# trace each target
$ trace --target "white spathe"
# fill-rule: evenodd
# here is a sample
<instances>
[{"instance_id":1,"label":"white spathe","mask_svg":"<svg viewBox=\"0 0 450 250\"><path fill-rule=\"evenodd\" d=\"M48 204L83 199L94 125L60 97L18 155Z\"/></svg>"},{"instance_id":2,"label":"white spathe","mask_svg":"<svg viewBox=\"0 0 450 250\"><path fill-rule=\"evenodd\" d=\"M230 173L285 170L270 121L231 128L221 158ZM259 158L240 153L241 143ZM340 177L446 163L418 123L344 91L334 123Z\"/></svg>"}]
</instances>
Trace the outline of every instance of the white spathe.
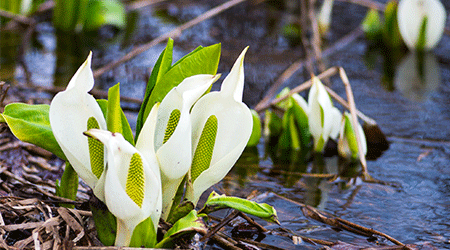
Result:
<instances>
[{"instance_id":1,"label":"white spathe","mask_svg":"<svg viewBox=\"0 0 450 250\"><path fill-rule=\"evenodd\" d=\"M425 31L425 43L424 48L427 50L434 48L441 38L444 31L446 19L446 12L444 7L439 0L400 0L397 11L399 29L403 39L409 49L413 50L417 48L417 43L419 38L421 26L424 18L427 17L427 25Z\"/></svg>"},{"instance_id":2,"label":"white spathe","mask_svg":"<svg viewBox=\"0 0 450 250\"><path fill-rule=\"evenodd\" d=\"M244 86L244 71L243 60L248 47L246 47L234 64L229 74L223 81L220 92L211 92L200 98L197 103L193 106L191 113L192 127L192 152L195 153L197 147L204 127L207 120L214 115L217 119L217 130L211 160L208 168L201 172L194 181L190 180L188 184L186 198L196 204L202 193L210 187L224 178L231 169L243 151L251 135L253 125L252 116L249 108L242 102L242 98ZM191 176L192 166L188 175Z\"/></svg>"},{"instance_id":3,"label":"white spathe","mask_svg":"<svg viewBox=\"0 0 450 250\"><path fill-rule=\"evenodd\" d=\"M341 114L339 110L333 106L330 97L327 92L325 88L321 82L315 75L312 79L313 83L308 96L309 112L309 128L314 140L314 151L321 152L324 148L329 138L332 137L333 139L337 138L339 131L341 118Z\"/></svg>"},{"instance_id":4,"label":"white spathe","mask_svg":"<svg viewBox=\"0 0 450 250\"><path fill-rule=\"evenodd\" d=\"M100 107L93 96L87 93L94 87L94 80L91 68L91 62L92 54L91 52L86 60L80 67L70 81L65 91L59 92L53 99L50 105L49 117L51 126L54 136L68 160L80 177L94 190L94 194L100 199L103 200L102 188L96 188L98 179L92 171L91 166L88 142L88 138L82 134L87 130L87 123L89 118L93 117L98 122L100 129L106 130L107 127L106 122Z\"/></svg>"},{"instance_id":5,"label":"white spathe","mask_svg":"<svg viewBox=\"0 0 450 250\"><path fill-rule=\"evenodd\" d=\"M154 134L154 126L156 122L156 115L158 108L157 103L152 109L142 129L135 148L119 133L113 133L104 130L92 129L84 133L97 139L106 146L108 158L108 164L105 176L105 202L109 210L117 219L117 229L115 246L128 246L136 226L145 219L151 217L156 233L159 220L161 215L162 203L161 182L159 174L159 167L152 143ZM141 157L143 169L143 191L142 204L139 206L127 193L126 188L131 159L136 152Z\"/></svg>"},{"instance_id":6,"label":"white spathe","mask_svg":"<svg viewBox=\"0 0 450 250\"><path fill-rule=\"evenodd\" d=\"M163 219L167 219L176 192L182 180L190 168L192 157L191 146L192 148L191 137L192 132L191 125L190 110L192 106L208 89L221 75L215 75L202 74L189 77L183 80L178 86L173 88L164 98L161 103L158 111L154 142L155 144L156 155L160 164L163 195ZM169 128L174 130L169 139L164 142L169 121L171 115L174 110L180 111L179 120L175 128Z\"/></svg>"},{"instance_id":7,"label":"white spathe","mask_svg":"<svg viewBox=\"0 0 450 250\"><path fill-rule=\"evenodd\" d=\"M324 0L317 16L317 20L321 34L324 35L328 32L331 21L332 15L332 11L334 0Z\"/></svg>"},{"instance_id":8,"label":"white spathe","mask_svg":"<svg viewBox=\"0 0 450 250\"><path fill-rule=\"evenodd\" d=\"M342 117L341 128L338 143L338 149L339 155L345 158L358 158L359 151L356 134L352 122L352 118L350 113L345 112ZM359 136L361 143L361 147L363 155L367 155L367 143L364 131L362 127L358 121L357 126ZM351 128L351 131L347 130L347 128Z\"/></svg>"}]
</instances>

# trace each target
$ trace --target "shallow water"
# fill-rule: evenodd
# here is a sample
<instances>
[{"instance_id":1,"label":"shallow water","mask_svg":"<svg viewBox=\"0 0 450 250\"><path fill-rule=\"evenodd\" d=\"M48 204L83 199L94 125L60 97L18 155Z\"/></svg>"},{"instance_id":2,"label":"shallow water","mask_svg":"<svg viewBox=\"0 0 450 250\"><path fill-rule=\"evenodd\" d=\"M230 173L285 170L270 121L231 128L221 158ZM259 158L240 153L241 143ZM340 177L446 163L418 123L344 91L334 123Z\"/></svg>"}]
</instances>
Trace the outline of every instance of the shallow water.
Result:
<instances>
[{"instance_id":1,"label":"shallow water","mask_svg":"<svg viewBox=\"0 0 450 250\"><path fill-rule=\"evenodd\" d=\"M216 187L227 194L245 197L255 190L259 190L261 201L271 204L277 209L282 228L290 229L292 233L330 240L337 240L358 244L366 244L366 238L343 232L336 232L329 227L305 217L296 203L281 199L278 195L319 208L353 222L385 233L404 243L413 244L428 242L438 248L450 248L450 128L450 36L445 36L434 51L440 82L424 83L415 86L412 92L393 82L387 83L384 79L394 79L395 75L383 76L383 57L381 52L372 52L365 39L359 38L350 45L326 58L326 66L340 66L344 68L352 85L357 107L365 114L375 119L391 143L389 149L379 158L368 162L369 173L374 177L391 185L374 184L343 178L331 183L323 179L292 175L303 168L310 172L318 171L309 163L305 166L276 164L269 158L264 158L264 142L258 146L258 159L242 159L224 181ZM85 37L64 37L56 34L48 21L38 24L32 45L25 50L24 59L25 68L17 63L14 51L18 38L11 39L12 43L2 44L1 79L22 84L27 83L42 86L64 85L92 49L93 53L93 67L97 68L123 56L133 47L144 43L211 8L216 4L207 1L167 3L138 10L137 30L126 37L120 35L110 41L94 42ZM269 87L290 64L304 56L300 47L290 47L288 41L279 32L290 17L285 13L264 3L256 6L249 2L241 4L184 32L175 42L174 61L199 45L207 45L222 42L222 55L219 71L226 75L235 59L245 46L251 45L245 63L246 77L245 102L252 107L262 98ZM105 89L120 81L122 95L142 99L149 71L165 44L160 44L97 79L96 86ZM331 44L358 26L367 11L364 7L336 1L331 32L327 42ZM266 227L274 231L262 241L283 248L315 248L306 243L294 246L291 239L282 235L278 225L270 224ZM325 158L327 164L321 171L327 173L337 173L336 158ZM306 80L300 70L285 84L293 87ZM342 96L346 94L339 78L332 77L332 88ZM131 109L136 109L136 104L124 104ZM366 59L370 56L375 59L371 65ZM133 121L136 115L130 111L129 116ZM405 54L398 63L407 59ZM157 17L164 13L166 18ZM288 171L285 175L281 170Z\"/></svg>"}]
</instances>

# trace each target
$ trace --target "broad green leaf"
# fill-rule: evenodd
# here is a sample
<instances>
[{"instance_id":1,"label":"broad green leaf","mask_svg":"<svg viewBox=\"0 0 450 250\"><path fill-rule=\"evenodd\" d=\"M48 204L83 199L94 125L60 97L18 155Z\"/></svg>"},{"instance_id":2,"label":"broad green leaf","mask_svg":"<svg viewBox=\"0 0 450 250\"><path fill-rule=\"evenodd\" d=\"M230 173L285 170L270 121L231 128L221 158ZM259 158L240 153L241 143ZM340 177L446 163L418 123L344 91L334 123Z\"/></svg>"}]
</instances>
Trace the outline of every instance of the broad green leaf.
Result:
<instances>
[{"instance_id":1,"label":"broad green leaf","mask_svg":"<svg viewBox=\"0 0 450 250\"><path fill-rule=\"evenodd\" d=\"M299 136L299 132L295 122L295 118L292 112L292 108L286 113L288 113L288 128L286 128L290 131L291 141L291 149L297 151L301 150L301 144Z\"/></svg>"},{"instance_id":2,"label":"broad green leaf","mask_svg":"<svg viewBox=\"0 0 450 250\"><path fill-rule=\"evenodd\" d=\"M92 195L89 201L90 208L92 212L92 216L94 221L97 233L98 239L106 246L110 246L114 245L116 236L117 228L117 224L115 216L110 212L105 204L96 197Z\"/></svg>"},{"instance_id":3,"label":"broad green leaf","mask_svg":"<svg viewBox=\"0 0 450 250\"><path fill-rule=\"evenodd\" d=\"M299 137L302 150L305 148L309 147L311 140L311 134L309 130L309 126L308 117L307 113L302 108L293 97L290 97L291 107L290 109L292 113L292 116L295 121L296 126L298 130L298 135Z\"/></svg>"},{"instance_id":4,"label":"broad green leaf","mask_svg":"<svg viewBox=\"0 0 450 250\"><path fill-rule=\"evenodd\" d=\"M126 14L125 9L123 5L120 1L112 0L89 0L89 2L87 10L87 14L85 18L84 29L87 30L95 30L99 28L104 25L111 25L116 27L121 28L125 27L126 21Z\"/></svg>"},{"instance_id":5,"label":"broad green leaf","mask_svg":"<svg viewBox=\"0 0 450 250\"><path fill-rule=\"evenodd\" d=\"M208 74L215 75L217 71L220 56L221 44L216 44L204 48L198 49L183 58L172 66L168 72L162 76L160 80L156 83L148 101L147 106L152 106L156 103L161 101L169 91L180 83L186 78L198 74ZM150 111L151 110L146 108L147 116Z\"/></svg>"},{"instance_id":6,"label":"broad green leaf","mask_svg":"<svg viewBox=\"0 0 450 250\"><path fill-rule=\"evenodd\" d=\"M78 175L68 161L66 161L66 166L62 176L60 182L57 182L56 187L56 195L62 197L67 198L73 200L75 200L78 189L78 184L79 182ZM74 204L61 204L61 206L70 208L74 208Z\"/></svg>"},{"instance_id":7,"label":"broad green leaf","mask_svg":"<svg viewBox=\"0 0 450 250\"><path fill-rule=\"evenodd\" d=\"M195 208L194 204L190 201L185 201L181 204L176 206L172 205L172 209L170 214L169 214L167 222L171 224L173 224L188 214Z\"/></svg>"},{"instance_id":8,"label":"broad green leaf","mask_svg":"<svg viewBox=\"0 0 450 250\"><path fill-rule=\"evenodd\" d=\"M130 126L120 106L120 87L119 83L111 87L108 91L108 106L107 113L106 117L107 127L110 132L117 132L122 134L127 141L134 145L134 140L132 131Z\"/></svg>"},{"instance_id":9,"label":"broad green leaf","mask_svg":"<svg viewBox=\"0 0 450 250\"><path fill-rule=\"evenodd\" d=\"M98 99L96 100L101 109L103 114L105 118L106 121L108 106L108 100L102 99Z\"/></svg>"},{"instance_id":10,"label":"broad green leaf","mask_svg":"<svg viewBox=\"0 0 450 250\"><path fill-rule=\"evenodd\" d=\"M251 109L251 111L253 119L253 126L252 133L247 143L247 147L252 147L257 145L258 144L261 137L261 121L259 115L255 110Z\"/></svg>"},{"instance_id":11,"label":"broad green leaf","mask_svg":"<svg viewBox=\"0 0 450 250\"><path fill-rule=\"evenodd\" d=\"M154 67L151 74L146 87L146 92L142 103L140 109L137 120L136 127L136 136L135 138L137 142L138 136L143 125L153 105L147 106L150 96L156 83L170 68L172 63L173 47L173 40L169 37L166 47L162 52L159 57Z\"/></svg>"},{"instance_id":12,"label":"broad green leaf","mask_svg":"<svg viewBox=\"0 0 450 250\"><path fill-rule=\"evenodd\" d=\"M20 140L34 144L53 153L62 159L67 160L55 138L52 131L49 120L49 105L32 105L21 103L13 103L6 106L4 112L0 115L4 118L0 121L5 121L14 135Z\"/></svg>"},{"instance_id":13,"label":"broad green leaf","mask_svg":"<svg viewBox=\"0 0 450 250\"><path fill-rule=\"evenodd\" d=\"M207 229L202 220L197 214L196 210L192 210L191 212L184 217L178 220L166 234L164 235L163 240L158 243L154 248L173 248L174 245L172 241L178 237L183 235L187 233L200 232L205 234Z\"/></svg>"},{"instance_id":14,"label":"broad green leaf","mask_svg":"<svg viewBox=\"0 0 450 250\"><path fill-rule=\"evenodd\" d=\"M156 240L157 233L155 230L155 228L151 217L148 217L148 218L137 225L134 230L131 239L130 243L130 247L140 247L151 248L155 246L157 239Z\"/></svg>"},{"instance_id":15,"label":"broad green leaf","mask_svg":"<svg viewBox=\"0 0 450 250\"><path fill-rule=\"evenodd\" d=\"M293 138L292 132L296 133L295 131L291 131L290 126L291 128L290 122L291 124L291 114L290 109L287 109L283 116L281 120L281 133L278 140L277 147L282 150L287 150L292 148L295 149L292 142ZM295 135L294 138L296 137Z\"/></svg>"},{"instance_id":16,"label":"broad green leaf","mask_svg":"<svg viewBox=\"0 0 450 250\"><path fill-rule=\"evenodd\" d=\"M232 208L248 214L253 215L270 222L274 222L279 224L277 217L276 210L271 206L265 203L258 203L249 200L236 197L231 197L223 195L220 195L214 192L212 192L206 202L204 208L199 212L207 213L211 213L211 212L226 208Z\"/></svg>"}]
</instances>

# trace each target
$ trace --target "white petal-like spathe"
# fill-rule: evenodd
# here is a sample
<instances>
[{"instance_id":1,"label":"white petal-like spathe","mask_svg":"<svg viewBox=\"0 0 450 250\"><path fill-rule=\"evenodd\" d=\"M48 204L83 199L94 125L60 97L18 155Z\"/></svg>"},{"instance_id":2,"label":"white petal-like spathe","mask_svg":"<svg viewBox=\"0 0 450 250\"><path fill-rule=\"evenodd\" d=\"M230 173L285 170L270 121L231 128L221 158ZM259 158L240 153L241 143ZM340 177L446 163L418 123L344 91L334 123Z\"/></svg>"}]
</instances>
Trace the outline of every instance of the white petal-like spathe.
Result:
<instances>
[{"instance_id":1,"label":"white petal-like spathe","mask_svg":"<svg viewBox=\"0 0 450 250\"><path fill-rule=\"evenodd\" d=\"M189 77L185 79L176 87L171 90L164 98L159 107L155 135L155 142L156 154L160 165L163 195L163 219L167 219L175 194L183 178L189 170L192 161L191 122L189 113L192 106L221 75L211 75L203 74ZM168 125L169 119L173 110L178 110L180 114L179 120L173 133L168 140L164 143L165 131Z\"/></svg>"},{"instance_id":2,"label":"white petal-like spathe","mask_svg":"<svg viewBox=\"0 0 450 250\"><path fill-rule=\"evenodd\" d=\"M212 156L209 168L203 171L187 189L187 199L196 204L201 194L211 186L223 179L233 166L240 156L246 145L252 132L253 122L251 113L248 107L241 101L243 92L244 82L243 60L247 47L241 54L234 65L230 73L223 82L220 92L212 92L202 97L194 106L191 111L192 127L192 144L194 153L199 142L200 136L207 120L212 115L216 116L218 124L215 142Z\"/></svg>"},{"instance_id":3,"label":"white petal-like spathe","mask_svg":"<svg viewBox=\"0 0 450 250\"><path fill-rule=\"evenodd\" d=\"M297 93L294 93L292 96L297 103L303 110L306 114L308 117L309 113L309 109L308 104L304 98Z\"/></svg>"},{"instance_id":4,"label":"white petal-like spathe","mask_svg":"<svg viewBox=\"0 0 450 250\"><path fill-rule=\"evenodd\" d=\"M353 153L351 148L350 147L349 136L345 130L346 122L350 123L351 128L353 128L351 114L347 112L342 116L341 131L341 132L338 143L338 151L341 156L349 158L352 157ZM366 155L367 151L367 144L365 135L362 127L358 121L357 125L359 137L361 141L361 146L363 155ZM352 135L355 136L351 138L356 141L352 141L353 145L357 145L357 141L356 135ZM353 134L356 131L352 131Z\"/></svg>"},{"instance_id":5,"label":"white petal-like spathe","mask_svg":"<svg viewBox=\"0 0 450 250\"><path fill-rule=\"evenodd\" d=\"M446 15L445 8L439 0L401 0L399 3L397 12L399 29L402 37L409 49L413 50L416 49L422 23L424 17L427 17L427 25L425 35L426 36L425 49L432 49L440 40L444 31L446 19Z\"/></svg>"},{"instance_id":6,"label":"white petal-like spathe","mask_svg":"<svg viewBox=\"0 0 450 250\"><path fill-rule=\"evenodd\" d=\"M320 11L317 17L317 19L319 26L320 31L322 34L326 34L327 33L331 22L332 12L332 11L334 0L324 0L321 7Z\"/></svg>"},{"instance_id":7,"label":"white petal-like spathe","mask_svg":"<svg viewBox=\"0 0 450 250\"><path fill-rule=\"evenodd\" d=\"M103 142L108 150L108 167L106 171L105 190L105 202L110 212L116 216L117 220L117 232L115 246L129 246L131 237L135 228L138 224L152 215L158 214L161 209L158 205L161 194L161 190L159 177L152 171L152 168L146 160L150 156L145 156L123 138L121 134L102 130L92 129L85 133ZM138 153L141 157L143 165L144 177L144 197L140 208L126 193L126 183L131 159L134 153ZM152 218L156 230L159 218Z\"/></svg>"},{"instance_id":8,"label":"white petal-like spathe","mask_svg":"<svg viewBox=\"0 0 450 250\"><path fill-rule=\"evenodd\" d=\"M94 97L87 93L93 88L94 82L93 75L91 69L91 63L92 53L90 53L87 59L71 79L66 90L58 93L53 99L50 105L49 117L53 133L57 141L70 163L81 178L93 189L98 179L92 172L87 137L82 134L87 130L87 122L90 117L94 117L99 124L100 129L106 129L106 122L102 112Z\"/></svg>"},{"instance_id":9,"label":"white petal-like spathe","mask_svg":"<svg viewBox=\"0 0 450 250\"><path fill-rule=\"evenodd\" d=\"M317 77L313 77L313 84L310 90L308 98L309 108L309 128L314 140L314 151L322 151L328 140L330 135L333 130L333 126L340 123L340 120L334 121L336 112L332 110L334 109L330 98L324 86Z\"/></svg>"}]
</instances>

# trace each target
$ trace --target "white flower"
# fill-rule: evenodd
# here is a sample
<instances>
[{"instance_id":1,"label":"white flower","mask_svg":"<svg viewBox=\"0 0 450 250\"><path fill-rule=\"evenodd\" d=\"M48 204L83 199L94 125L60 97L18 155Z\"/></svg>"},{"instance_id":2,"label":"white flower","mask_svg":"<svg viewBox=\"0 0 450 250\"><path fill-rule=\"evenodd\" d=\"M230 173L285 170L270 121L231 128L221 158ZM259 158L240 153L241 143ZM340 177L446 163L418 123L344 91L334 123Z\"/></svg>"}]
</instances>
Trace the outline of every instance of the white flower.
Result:
<instances>
[{"instance_id":1,"label":"white flower","mask_svg":"<svg viewBox=\"0 0 450 250\"><path fill-rule=\"evenodd\" d=\"M319 13L318 14L317 19L319 27L320 32L323 36L324 35L328 32L331 21L331 19L333 4L334 0L324 0Z\"/></svg>"},{"instance_id":2,"label":"white flower","mask_svg":"<svg viewBox=\"0 0 450 250\"><path fill-rule=\"evenodd\" d=\"M157 117L157 121L155 135L155 147L158 160L160 164L163 195L163 219L167 219L176 192L179 185L191 166L192 156L192 152L191 133L192 135L190 112L192 106L208 89L221 75L205 75L197 75L184 79L178 86L173 88L164 98L160 105Z\"/></svg>"},{"instance_id":3,"label":"white flower","mask_svg":"<svg viewBox=\"0 0 450 250\"><path fill-rule=\"evenodd\" d=\"M327 92L325 88L317 77L313 77L313 84L311 88L308 96L309 112L309 128L314 140L314 151L321 152L324 148L327 142L330 137L336 139L339 132L341 118L341 114L339 110L333 106L330 97Z\"/></svg>"},{"instance_id":4,"label":"white flower","mask_svg":"<svg viewBox=\"0 0 450 250\"><path fill-rule=\"evenodd\" d=\"M194 154L192 164L189 173L190 178L186 195L188 200L196 204L201 194L207 189L225 177L237 160L243 151L249 139L252 132L253 123L251 113L248 107L242 102L242 98L244 85L244 73L243 60L247 47L236 61L231 71L222 84L220 92L211 92L199 99L192 109L191 113L192 125L192 146Z\"/></svg>"},{"instance_id":5,"label":"white flower","mask_svg":"<svg viewBox=\"0 0 450 250\"><path fill-rule=\"evenodd\" d=\"M92 129L84 133L99 140L106 146L108 158L108 163L105 176L104 188L105 196L105 202L109 210L117 219L117 230L115 246L128 246L136 226L150 216L156 233L160 217L162 204L161 183L159 175L158 163L153 146L153 139L158 103L152 109L143 127L135 147L133 147L120 133L113 133L104 130ZM156 238L156 234L150 236Z\"/></svg>"},{"instance_id":6,"label":"white flower","mask_svg":"<svg viewBox=\"0 0 450 250\"><path fill-rule=\"evenodd\" d=\"M418 44L422 25L425 17L427 20L425 30L425 40L423 45L425 49L429 50L436 46L442 36L445 27L446 17L445 8L439 0L400 0L398 7L398 21L399 29L403 39L410 50L419 49L420 44Z\"/></svg>"},{"instance_id":7,"label":"white flower","mask_svg":"<svg viewBox=\"0 0 450 250\"><path fill-rule=\"evenodd\" d=\"M102 185L96 185L103 172L105 164L104 157L104 148L101 143L93 139L88 139L82 132L92 128L97 128L106 130L107 127L105 119L100 107L93 96L87 93L93 88L94 80L91 68L91 63L92 53L90 53L86 61L80 67L70 81L65 91L59 92L53 99L50 105L49 117L52 130L57 141L68 160L78 174L90 187L94 189L94 193L99 199L104 200L103 197Z\"/></svg>"},{"instance_id":8,"label":"white flower","mask_svg":"<svg viewBox=\"0 0 450 250\"><path fill-rule=\"evenodd\" d=\"M338 144L338 151L341 156L345 158L357 159L359 150L358 147L356 133L351 121L351 117L350 113L346 112L345 113L342 118L341 129ZM365 156L367 152L367 144L365 136L363 129L359 123L357 126L359 135L361 142L362 152Z\"/></svg>"}]
</instances>

